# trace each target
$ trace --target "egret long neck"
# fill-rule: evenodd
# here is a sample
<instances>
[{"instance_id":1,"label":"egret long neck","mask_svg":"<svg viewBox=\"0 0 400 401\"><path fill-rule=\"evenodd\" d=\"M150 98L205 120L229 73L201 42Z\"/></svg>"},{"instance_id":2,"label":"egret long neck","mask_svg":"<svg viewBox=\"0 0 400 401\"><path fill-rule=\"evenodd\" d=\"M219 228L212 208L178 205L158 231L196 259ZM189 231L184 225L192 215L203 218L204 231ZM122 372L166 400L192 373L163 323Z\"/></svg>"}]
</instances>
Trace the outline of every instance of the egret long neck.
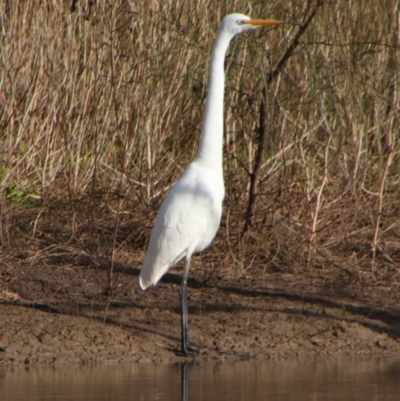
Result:
<instances>
[{"instance_id":1,"label":"egret long neck","mask_svg":"<svg viewBox=\"0 0 400 401\"><path fill-rule=\"evenodd\" d=\"M222 158L223 136L223 122L224 84L225 79L224 68L224 62L227 49L232 36L224 31L219 31L213 46L210 63L209 80L208 94L206 100L204 117L201 132L199 148L195 160L214 169L222 174Z\"/></svg>"}]
</instances>

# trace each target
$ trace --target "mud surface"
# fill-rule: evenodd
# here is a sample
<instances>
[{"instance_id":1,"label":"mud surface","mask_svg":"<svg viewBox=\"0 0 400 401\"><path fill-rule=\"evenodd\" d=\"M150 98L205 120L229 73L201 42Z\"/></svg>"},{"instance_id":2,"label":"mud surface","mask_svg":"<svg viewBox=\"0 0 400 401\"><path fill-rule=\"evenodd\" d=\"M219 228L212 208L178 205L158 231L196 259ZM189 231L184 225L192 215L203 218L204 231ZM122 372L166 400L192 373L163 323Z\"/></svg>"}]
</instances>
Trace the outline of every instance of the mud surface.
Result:
<instances>
[{"instance_id":1,"label":"mud surface","mask_svg":"<svg viewBox=\"0 0 400 401\"><path fill-rule=\"evenodd\" d=\"M115 264L112 278L113 294L104 290L107 279L107 264L93 260L84 254L78 254L65 249L54 251L47 257L33 258L23 254L15 256L15 263L11 265L10 260L0 268L0 365L29 364L71 364L141 362L173 362L185 358L179 353L180 329L179 287L180 283L179 267L166 275L158 285L143 292L138 287L138 269L129 266L140 266L141 255L129 263ZM219 360L249 358L279 358L339 354L395 354L400 352L400 322L399 293L397 286L376 282L367 286L363 281L336 271L304 271L300 274L268 274L263 272L257 277L244 275L231 280L224 275L213 274L206 279L201 265L204 261L199 257L194 259L189 286L189 335L192 345L198 348L198 353L192 356L200 360Z\"/></svg>"}]
</instances>

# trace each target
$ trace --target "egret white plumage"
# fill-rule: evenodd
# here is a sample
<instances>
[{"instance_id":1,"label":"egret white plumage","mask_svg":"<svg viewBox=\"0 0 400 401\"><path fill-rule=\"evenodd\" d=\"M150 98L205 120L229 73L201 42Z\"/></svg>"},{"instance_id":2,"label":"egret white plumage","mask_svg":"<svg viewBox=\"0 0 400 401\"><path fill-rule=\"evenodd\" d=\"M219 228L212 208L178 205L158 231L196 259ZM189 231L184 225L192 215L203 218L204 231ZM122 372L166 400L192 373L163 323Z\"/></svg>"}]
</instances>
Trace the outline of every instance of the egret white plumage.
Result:
<instances>
[{"instance_id":1,"label":"egret white plumage","mask_svg":"<svg viewBox=\"0 0 400 401\"><path fill-rule=\"evenodd\" d=\"M222 211L222 203L225 194L223 176L223 158L222 154L223 140L223 117L224 83L225 79L224 68L225 55L231 39L236 35L261 26L278 25L282 21L253 19L245 15L236 13L225 16L221 23L212 50L209 75L209 86L205 106L205 112L201 131L199 147L194 161L188 165L184 172L173 186L162 204L152 231L147 251L139 279L140 286L143 290L152 285L156 285L162 276L174 265L185 257L186 261L182 279L180 294L182 312L182 352L188 356L189 345L187 331L187 281L191 257L193 253L201 252L210 245L218 230L220 223Z\"/></svg>"}]
</instances>

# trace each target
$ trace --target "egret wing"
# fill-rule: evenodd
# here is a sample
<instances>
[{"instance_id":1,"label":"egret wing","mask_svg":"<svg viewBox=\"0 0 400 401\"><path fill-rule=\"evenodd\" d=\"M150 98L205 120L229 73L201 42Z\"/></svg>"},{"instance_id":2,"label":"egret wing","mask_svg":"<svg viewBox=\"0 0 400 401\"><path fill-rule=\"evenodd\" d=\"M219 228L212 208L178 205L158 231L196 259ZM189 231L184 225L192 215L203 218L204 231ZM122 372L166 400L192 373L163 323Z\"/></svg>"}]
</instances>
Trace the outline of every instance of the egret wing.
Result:
<instances>
[{"instance_id":1,"label":"egret wing","mask_svg":"<svg viewBox=\"0 0 400 401\"><path fill-rule=\"evenodd\" d=\"M217 200L210 189L209 180L200 179L196 171L188 171L182 176L171 189L161 207L152 232L148 248L140 276L140 284L142 288L146 288L152 284L156 284L162 276L175 264L184 257L203 250L210 244L218 229L221 216L221 206L222 198ZM204 178L204 173L200 176Z\"/></svg>"}]
</instances>

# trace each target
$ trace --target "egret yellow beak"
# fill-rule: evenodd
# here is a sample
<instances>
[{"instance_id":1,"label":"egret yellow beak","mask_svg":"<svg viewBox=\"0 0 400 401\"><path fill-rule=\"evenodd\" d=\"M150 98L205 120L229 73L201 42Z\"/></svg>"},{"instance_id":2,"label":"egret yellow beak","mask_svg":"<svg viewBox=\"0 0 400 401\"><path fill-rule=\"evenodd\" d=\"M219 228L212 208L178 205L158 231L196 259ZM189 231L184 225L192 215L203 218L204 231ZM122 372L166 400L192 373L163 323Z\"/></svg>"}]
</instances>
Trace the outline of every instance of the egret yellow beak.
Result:
<instances>
[{"instance_id":1,"label":"egret yellow beak","mask_svg":"<svg viewBox=\"0 0 400 401\"><path fill-rule=\"evenodd\" d=\"M251 19L247 21L246 22L246 23L251 25L258 26L270 26L279 25L283 23L283 21L270 19Z\"/></svg>"}]
</instances>

